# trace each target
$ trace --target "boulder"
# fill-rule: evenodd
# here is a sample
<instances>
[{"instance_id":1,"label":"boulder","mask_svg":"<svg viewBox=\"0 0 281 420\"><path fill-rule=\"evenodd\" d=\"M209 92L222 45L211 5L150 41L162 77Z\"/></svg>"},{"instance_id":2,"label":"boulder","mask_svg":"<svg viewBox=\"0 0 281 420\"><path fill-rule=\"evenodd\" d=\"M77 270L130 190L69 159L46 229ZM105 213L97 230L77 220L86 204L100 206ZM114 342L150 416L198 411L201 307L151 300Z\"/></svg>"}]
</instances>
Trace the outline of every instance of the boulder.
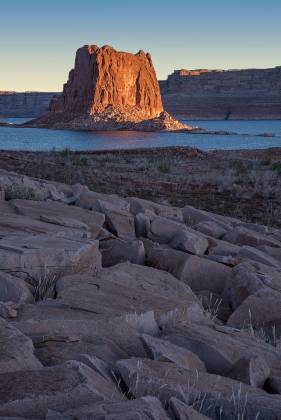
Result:
<instances>
[{"instance_id":1,"label":"boulder","mask_svg":"<svg viewBox=\"0 0 281 420\"><path fill-rule=\"evenodd\" d=\"M266 383L266 390L271 393L274 394L280 394L281 396L281 377L271 376L269 377Z\"/></svg>"},{"instance_id":2,"label":"boulder","mask_svg":"<svg viewBox=\"0 0 281 420\"><path fill-rule=\"evenodd\" d=\"M25 199L39 201L45 201L49 199L53 201L58 201L66 203L73 203L81 193L88 190L88 187L80 185L81 184L70 185L39 179L0 169L1 183L5 190L5 196L6 200L17 199Z\"/></svg>"},{"instance_id":3,"label":"boulder","mask_svg":"<svg viewBox=\"0 0 281 420\"><path fill-rule=\"evenodd\" d=\"M238 307L229 318L227 324L232 327L237 328L243 328L250 327L255 329L260 328L266 331L275 329L281 333L281 292L273 290L269 288L262 288L248 297Z\"/></svg>"},{"instance_id":4,"label":"boulder","mask_svg":"<svg viewBox=\"0 0 281 420\"><path fill-rule=\"evenodd\" d=\"M89 367L94 370L107 380L112 381L115 385L116 381L115 383L114 373L112 369L112 364L108 362L101 359L94 355L84 354L80 354L82 355L77 356L75 360L81 362Z\"/></svg>"},{"instance_id":5,"label":"boulder","mask_svg":"<svg viewBox=\"0 0 281 420\"><path fill-rule=\"evenodd\" d=\"M192 254L199 255L203 255L207 251L208 247L208 240L205 238L196 234L195 231L190 230L184 230L179 232L174 236L169 245L173 248L182 251Z\"/></svg>"},{"instance_id":6,"label":"boulder","mask_svg":"<svg viewBox=\"0 0 281 420\"><path fill-rule=\"evenodd\" d=\"M189 255L183 252L155 246L147 249L147 264L162 270L166 270L182 281L189 285L193 291L198 291L207 290L221 294L232 275L232 269L224 265L196 255Z\"/></svg>"},{"instance_id":7,"label":"boulder","mask_svg":"<svg viewBox=\"0 0 281 420\"><path fill-rule=\"evenodd\" d=\"M270 375L270 369L268 365L265 360L261 357L253 357L249 359L245 358L239 359L237 363L233 366L229 372L227 372L227 376L240 382L248 384L255 387L263 388L266 381Z\"/></svg>"},{"instance_id":8,"label":"boulder","mask_svg":"<svg viewBox=\"0 0 281 420\"><path fill-rule=\"evenodd\" d=\"M212 220L207 220L199 223L194 226L194 229L200 232L215 238L219 239L223 237L227 232L227 230L218 223Z\"/></svg>"},{"instance_id":9,"label":"boulder","mask_svg":"<svg viewBox=\"0 0 281 420\"><path fill-rule=\"evenodd\" d=\"M276 260L279 261L281 260L281 249L279 248L269 246L265 245L260 245L262 246L258 246L257 249L270 256ZM280 238L281 240L281 237Z\"/></svg>"},{"instance_id":10,"label":"boulder","mask_svg":"<svg viewBox=\"0 0 281 420\"><path fill-rule=\"evenodd\" d=\"M265 245L274 247L279 248L281 247L281 242L275 239L271 236L252 230L246 228L242 226L236 226L234 230L226 234L223 238L224 240L241 246L246 245L254 247L259 247L257 246Z\"/></svg>"},{"instance_id":11,"label":"boulder","mask_svg":"<svg viewBox=\"0 0 281 420\"><path fill-rule=\"evenodd\" d=\"M12 235L37 235L48 234L56 236L64 236L69 238L80 239L86 238L91 236L89 231L86 226L80 225L78 228L78 223L74 228L74 221L69 219L60 219L56 218L51 219L43 216L40 220L36 220L30 217L20 215L11 213L7 214L2 213L2 217L0 221L0 232L1 238Z\"/></svg>"},{"instance_id":12,"label":"boulder","mask_svg":"<svg viewBox=\"0 0 281 420\"><path fill-rule=\"evenodd\" d=\"M190 257L188 254L181 251L175 250L167 246L160 246L151 241L146 240L144 243L146 251L146 264L157 269L166 271L170 273L177 278L181 280L181 274L185 265Z\"/></svg>"},{"instance_id":13,"label":"boulder","mask_svg":"<svg viewBox=\"0 0 281 420\"><path fill-rule=\"evenodd\" d=\"M185 229L185 225L176 221L167 219L168 218L161 217L157 217L152 220L150 228L151 236L153 238L155 238L155 240L163 243L167 243L172 240L175 235Z\"/></svg>"},{"instance_id":14,"label":"boulder","mask_svg":"<svg viewBox=\"0 0 281 420\"><path fill-rule=\"evenodd\" d=\"M87 230L89 230L93 239L97 237L105 221L105 216L101 213L94 211L88 211L76 206L72 206L61 203L51 201L43 202L36 202L28 200L20 200L12 200L11 204L18 214L30 217L37 220L40 220L60 226L70 227L78 229L85 229L85 225Z\"/></svg>"},{"instance_id":15,"label":"boulder","mask_svg":"<svg viewBox=\"0 0 281 420\"><path fill-rule=\"evenodd\" d=\"M213 222L218 225L222 228L228 231L233 229L233 223L237 222L237 220L227 217L222 216L209 212L203 210L197 209L191 206L185 206L182 210L183 218L185 223L189 226L193 226L197 225L202 222Z\"/></svg>"},{"instance_id":16,"label":"boulder","mask_svg":"<svg viewBox=\"0 0 281 420\"><path fill-rule=\"evenodd\" d=\"M37 279L49 276L51 277L61 275L68 272L94 272L100 269L100 254L98 248L98 242L94 240L76 240L47 234L49 235L33 235L20 236L12 235L0 239L0 266L5 269L15 270Z\"/></svg>"},{"instance_id":17,"label":"boulder","mask_svg":"<svg viewBox=\"0 0 281 420\"><path fill-rule=\"evenodd\" d=\"M279 370L281 368L281 364L277 349L261 340L252 336L245 332L241 332L228 327L224 327L216 325L189 325L180 323L172 328L165 328L162 334L163 338L178 346L183 347L195 353L205 364L208 372L223 375L228 371L242 358L250 359L258 356L264 359L270 368Z\"/></svg>"},{"instance_id":18,"label":"boulder","mask_svg":"<svg viewBox=\"0 0 281 420\"><path fill-rule=\"evenodd\" d=\"M200 413L190 406L189 406L180 400L176 398L172 397L169 401L169 411L173 417L174 419L174 417L178 420L206 420L211 419Z\"/></svg>"},{"instance_id":19,"label":"boulder","mask_svg":"<svg viewBox=\"0 0 281 420\"><path fill-rule=\"evenodd\" d=\"M208 240L199 233L192 229L188 228L183 224L163 217L157 217L152 220L150 227L150 233L149 237L155 241L162 243L169 243L170 246L175 249L194 254L204 254L208 247Z\"/></svg>"},{"instance_id":20,"label":"boulder","mask_svg":"<svg viewBox=\"0 0 281 420\"><path fill-rule=\"evenodd\" d=\"M17 305L12 302L1 302L0 300L0 317L5 318L3 319L8 319L17 317Z\"/></svg>"},{"instance_id":21,"label":"boulder","mask_svg":"<svg viewBox=\"0 0 281 420\"><path fill-rule=\"evenodd\" d=\"M192 370L206 371L206 368L204 364L195 354L188 350L170 343L170 342L162 339L145 334L143 334L142 339L147 349L149 354L154 360L172 362L176 364L177 366Z\"/></svg>"},{"instance_id":22,"label":"boulder","mask_svg":"<svg viewBox=\"0 0 281 420\"><path fill-rule=\"evenodd\" d=\"M113 209L104 211L106 220L106 225L109 231L120 238L125 239L133 239L136 237L135 230L135 224L133 215L125 210L117 210Z\"/></svg>"},{"instance_id":23,"label":"boulder","mask_svg":"<svg viewBox=\"0 0 281 420\"><path fill-rule=\"evenodd\" d=\"M217 241L212 241L211 245L209 242L209 248L208 253L209 255L226 256L236 257L240 249L240 246L221 240L215 240Z\"/></svg>"},{"instance_id":24,"label":"boulder","mask_svg":"<svg viewBox=\"0 0 281 420\"><path fill-rule=\"evenodd\" d=\"M22 279L17 277L13 276L7 272L0 272L0 302L11 303L16 304L16 308L26 303L29 303L34 301L30 286ZM17 270L15 269L15 275Z\"/></svg>"},{"instance_id":25,"label":"boulder","mask_svg":"<svg viewBox=\"0 0 281 420\"><path fill-rule=\"evenodd\" d=\"M147 238L148 235L150 231L151 218L147 215L143 213L138 213L135 217L135 226L136 236L139 237Z\"/></svg>"},{"instance_id":26,"label":"boulder","mask_svg":"<svg viewBox=\"0 0 281 420\"><path fill-rule=\"evenodd\" d=\"M121 263L126 262L130 262L136 264L144 265L145 261L145 251L143 243L141 240L126 241L121 239L116 238L103 241L100 244L100 248L102 256L102 263L103 267L109 267Z\"/></svg>"},{"instance_id":27,"label":"boulder","mask_svg":"<svg viewBox=\"0 0 281 420\"><path fill-rule=\"evenodd\" d=\"M143 213L147 214L148 210L152 216L154 213L157 216L177 221L183 223L182 209L181 208L169 206L157 203L147 200L136 197L130 197L126 200L130 203L130 212L135 215L139 213Z\"/></svg>"},{"instance_id":28,"label":"boulder","mask_svg":"<svg viewBox=\"0 0 281 420\"><path fill-rule=\"evenodd\" d=\"M1 184L0 187L0 201L4 201L5 199L5 191L3 186Z\"/></svg>"},{"instance_id":29,"label":"boulder","mask_svg":"<svg viewBox=\"0 0 281 420\"><path fill-rule=\"evenodd\" d=\"M122 263L109 268L103 269L97 276L85 275L74 275L66 276L58 280L56 286L57 299L65 305L82 310L86 310L99 315L99 317L113 317L136 313L139 314L154 310L156 318L160 324L168 322L170 316L178 317L188 320L202 319L203 313L199 303L188 286L179 281L169 274L152 268L126 263Z\"/></svg>"},{"instance_id":30,"label":"boulder","mask_svg":"<svg viewBox=\"0 0 281 420\"><path fill-rule=\"evenodd\" d=\"M145 357L146 353L142 342L139 335L144 332L154 334L158 332L158 328L154 320L150 314L135 315L130 317L126 316L110 319L98 318L96 314L85 312L93 318L79 319L79 315L84 311L75 308L67 310L65 306L52 312L43 311L35 313L40 317L45 319L34 320L34 318L19 321L16 319L14 325L23 333L32 339L34 344L36 357L46 366L56 365L65 361L72 360L81 360L81 355L86 355L92 359L97 358L108 365L111 371L114 363L121 358L136 357ZM85 363L90 366L89 361Z\"/></svg>"},{"instance_id":31,"label":"boulder","mask_svg":"<svg viewBox=\"0 0 281 420\"><path fill-rule=\"evenodd\" d=\"M61 412L89 403L110 399L121 400L123 397L117 387L84 364L74 361L70 361L60 365L33 370L27 370L23 372L9 372L4 374L0 374L0 415L13 416L25 416L30 419L43 418L49 409Z\"/></svg>"},{"instance_id":32,"label":"boulder","mask_svg":"<svg viewBox=\"0 0 281 420\"><path fill-rule=\"evenodd\" d=\"M42 366L39 360L34 356L34 348L32 342L32 340L23 334L15 327L0 317L0 340L1 344L0 349L0 376L4 379L6 373L10 372L23 371L35 369L40 369ZM4 383L1 384L5 387Z\"/></svg>"},{"instance_id":33,"label":"boulder","mask_svg":"<svg viewBox=\"0 0 281 420\"><path fill-rule=\"evenodd\" d=\"M62 416L69 416L78 420L89 419L99 419L130 420L135 419L166 420L170 420L161 403L156 397L146 396L139 399L119 401L114 401L98 402L86 405L66 411Z\"/></svg>"},{"instance_id":34,"label":"boulder","mask_svg":"<svg viewBox=\"0 0 281 420\"><path fill-rule=\"evenodd\" d=\"M128 202L114 194L110 195L111 194L105 194L92 191L86 191L81 193L78 200L77 199L76 205L85 209L103 213L103 210L108 210L113 209L123 211L129 211L130 206Z\"/></svg>"},{"instance_id":35,"label":"boulder","mask_svg":"<svg viewBox=\"0 0 281 420\"><path fill-rule=\"evenodd\" d=\"M231 256L215 255L210 254L212 255L207 254L206 257L208 259L233 268L234 267L238 264L237 258Z\"/></svg>"},{"instance_id":36,"label":"boulder","mask_svg":"<svg viewBox=\"0 0 281 420\"><path fill-rule=\"evenodd\" d=\"M254 420L258 419L261 420L275 420L280 418L280 405L279 396L270 395L266 393L256 395L247 392L243 392L242 387L239 389L235 388L231 396L219 396L215 398L208 398L200 397L193 405L194 408L199 410L210 418L214 419L218 419L218 414L220 420L234 420L242 418Z\"/></svg>"},{"instance_id":37,"label":"boulder","mask_svg":"<svg viewBox=\"0 0 281 420\"><path fill-rule=\"evenodd\" d=\"M153 360L132 358L133 359L121 360L117 362L117 367L123 379L133 395L137 398L146 395L150 395L155 396L165 403L173 397L179 399L187 404L192 405L199 410L200 404L203 408L201 412L208 415L207 410L207 405L203 404L205 400L211 401L222 400L231 400L235 395L243 405L243 411L246 417L252 419L257 418L260 409L263 414L262 419L270 418L270 420L279 419L281 412L281 397L276 395L269 395L264 391L259 389L222 376L201 372L192 371L187 369L181 368L172 363L164 362L158 362ZM236 403L232 401L232 412L228 412L228 417L222 417L229 420L233 414L237 417L237 413L233 410ZM220 410L215 410L216 414L212 414L210 418L217 419L216 415ZM251 402L248 407L247 403L248 398ZM256 400L258 407L254 405Z\"/></svg>"},{"instance_id":38,"label":"boulder","mask_svg":"<svg viewBox=\"0 0 281 420\"><path fill-rule=\"evenodd\" d=\"M109 231L115 235L124 239L130 239L135 238L135 229L134 216L128 211L129 205L126 201L114 195L110 196L103 194L90 191L80 195L79 200L77 204L85 209L92 210L102 213L105 217L106 226Z\"/></svg>"},{"instance_id":39,"label":"boulder","mask_svg":"<svg viewBox=\"0 0 281 420\"><path fill-rule=\"evenodd\" d=\"M266 265L270 267L273 267L280 271L280 275L281 273L281 265L278 260L277 260L273 257L256 248L249 246L242 246L237 254L237 259L240 260L251 260ZM278 248L272 248L275 249L280 249ZM281 247L280 250L281 252Z\"/></svg>"},{"instance_id":40,"label":"boulder","mask_svg":"<svg viewBox=\"0 0 281 420\"><path fill-rule=\"evenodd\" d=\"M281 290L280 277L281 273L275 269L256 262L249 261L238 264L233 270L233 275L225 286L223 295L228 301L233 310L239 307L244 300L261 289L273 288L275 290Z\"/></svg>"}]
</instances>

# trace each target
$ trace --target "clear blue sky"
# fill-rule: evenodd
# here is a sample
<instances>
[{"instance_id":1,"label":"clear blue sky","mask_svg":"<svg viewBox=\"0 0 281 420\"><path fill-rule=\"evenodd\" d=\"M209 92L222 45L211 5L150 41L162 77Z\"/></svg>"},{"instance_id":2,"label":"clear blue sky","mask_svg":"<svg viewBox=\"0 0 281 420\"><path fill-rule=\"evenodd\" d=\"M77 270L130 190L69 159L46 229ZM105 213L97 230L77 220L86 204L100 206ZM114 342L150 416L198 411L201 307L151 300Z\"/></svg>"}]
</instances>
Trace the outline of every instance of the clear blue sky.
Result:
<instances>
[{"instance_id":1,"label":"clear blue sky","mask_svg":"<svg viewBox=\"0 0 281 420\"><path fill-rule=\"evenodd\" d=\"M61 89L73 64L75 51L81 45L92 43L100 45L109 44L117 49L136 52L140 49L151 52L158 78L163 79L176 68L241 68L254 67L261 68L281 65L281 0L173 0L144 0L140 1L110 0L0 0L0 90L33 90L56 91Z\"/></svg>"}]
</instances>

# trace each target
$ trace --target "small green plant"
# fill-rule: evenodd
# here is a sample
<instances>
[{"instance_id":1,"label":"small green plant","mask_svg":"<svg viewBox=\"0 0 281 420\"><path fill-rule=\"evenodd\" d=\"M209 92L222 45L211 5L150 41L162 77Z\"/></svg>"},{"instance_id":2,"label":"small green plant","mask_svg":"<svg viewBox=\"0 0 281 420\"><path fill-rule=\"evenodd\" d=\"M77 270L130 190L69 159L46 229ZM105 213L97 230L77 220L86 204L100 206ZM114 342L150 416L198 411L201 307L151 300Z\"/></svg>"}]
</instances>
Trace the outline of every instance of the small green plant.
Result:
<instances>
[{"instance_id":1,"label":"small green plant","mask_svg":"<svg viewBox=\"0 0 281 420\"><path fill-rule=\"evenodd\" d=\"M73 152L72 151L72 150L66 147L66 148L63 149L59 152L61 156L67 158L71 156Z\"/></svg>"},{"instance_id":2,"label":"small green plant","mask_svg":"<svg viewBox=\"0 0 281 420\"><path fill-rule=\"evenodd\" d=\"M277 172L278 175L281 175L281 162L276 162L271 165L271 169L276 172Z\"/></svg>"},{"instance_id":3,"label":"small green plant","mask_svg":"<svg viewBox=\"0 0 281 420\"><path fill-rule=\"evenodd\" d=\"M88 164L88 160L86 156L82 156L78 154L73 154L71 157L71 162L76 165L83 166L87 166Z\"/></svg>"},{"instance_id":4,"label":"small green plant","mask_svg":"<svg viewBox=\"0 0 281 420\"><path fill-rule=\"evenodd\" d=\"M62 157L68 159L75 165L83 166L87 166L88 165L88 161L87 157L74 152L70 149L69 148L65 148L59 152Z\"/></svg>"},{"instance_id":5,"label":"small green plant","mask_svg":"<svg viewBox=\"0 0 281 420\"><path fill-rule=\"evenodd\" d=\"M165 158L164 158L159 162L158 167L157 165L159 171L163 173L169 173L171 170L171 161L169 159Z\"/></svg>"},{"instance_id":6,"label":"small green plant","mask_svg":"<svg viewBox=\"0 0 281 420\"><path fill-rule=\"evenodd\" d=\"M253 169L253 163L248 161L242 160L232 160L234 161L230 162L231 167L235 170L237 175L244 174Z\"/></svg>"}]
</instances>

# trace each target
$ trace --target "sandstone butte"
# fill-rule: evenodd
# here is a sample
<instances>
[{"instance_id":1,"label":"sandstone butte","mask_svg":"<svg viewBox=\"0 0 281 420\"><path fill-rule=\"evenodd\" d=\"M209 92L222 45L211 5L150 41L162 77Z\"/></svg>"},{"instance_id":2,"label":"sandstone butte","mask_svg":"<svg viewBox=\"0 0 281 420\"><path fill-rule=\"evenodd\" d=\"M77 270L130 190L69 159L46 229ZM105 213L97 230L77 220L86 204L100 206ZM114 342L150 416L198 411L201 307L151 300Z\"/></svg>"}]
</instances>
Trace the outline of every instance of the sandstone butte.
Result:
<instances>
[{"instance_id":1,"label":"sandstone butte","mask_svg":"<svg viewBox=\"0 0 281 420\"><path fill-rule=\"evenodd\" d=\"M32 126L62 129L111 130L118 129L153 131L159 131L190 130L191 128L172 118L168 113L164 112L159 85L150 54L140 51L136 54L125 52L119 52L107 45L100 48L95 45L86 45L77 50L74 69L70 71L68 80L63 89L63 93L54 97L51 102L48 113L28 124Z\"/></svg>"}]
</instances>

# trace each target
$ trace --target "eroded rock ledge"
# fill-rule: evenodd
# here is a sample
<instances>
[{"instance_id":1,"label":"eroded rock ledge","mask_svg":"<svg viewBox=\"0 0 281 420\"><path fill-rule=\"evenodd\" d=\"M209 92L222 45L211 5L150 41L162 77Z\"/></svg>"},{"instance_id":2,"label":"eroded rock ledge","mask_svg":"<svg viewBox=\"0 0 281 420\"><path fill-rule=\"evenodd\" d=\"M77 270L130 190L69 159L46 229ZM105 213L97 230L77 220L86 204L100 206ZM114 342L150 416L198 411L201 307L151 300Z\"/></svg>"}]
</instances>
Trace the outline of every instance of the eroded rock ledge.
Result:
<instances>
[{"instance_id":1,"label":"eroded rock ledge","mask_svg":"<svg viewBox=\"0 0 281 420\"><path fill-rule=\"evenodd\" d=\"M217 70L176 70L165 80L159 82L164 106L166 110L172 114L175 118L186 118L192 120L210 120L215 119L220 120L235 119L233 120L270 119L281 119L281 97L280 93L281 85L281 66L273 68L263 69Z\"/></svg>"},{"instance_id":2,"label":"eroded rock ledge","mask_svg":"<svg viewBox=\"0 0 281 420\"><path fill-rule=\"evenodd\" d=\"M226 217L187 206L183 208L172 207L133 197L124 198L95 192L82 185L66 185L32 178L1 170L0 178L0 418L81 420L93 418L173 420L186 418L224 420L240 418L271 420L281 419L281 362L280 353L281 317L281 230L260 225L248 224L234 218Z\"/></svg>"}]
</instances>

